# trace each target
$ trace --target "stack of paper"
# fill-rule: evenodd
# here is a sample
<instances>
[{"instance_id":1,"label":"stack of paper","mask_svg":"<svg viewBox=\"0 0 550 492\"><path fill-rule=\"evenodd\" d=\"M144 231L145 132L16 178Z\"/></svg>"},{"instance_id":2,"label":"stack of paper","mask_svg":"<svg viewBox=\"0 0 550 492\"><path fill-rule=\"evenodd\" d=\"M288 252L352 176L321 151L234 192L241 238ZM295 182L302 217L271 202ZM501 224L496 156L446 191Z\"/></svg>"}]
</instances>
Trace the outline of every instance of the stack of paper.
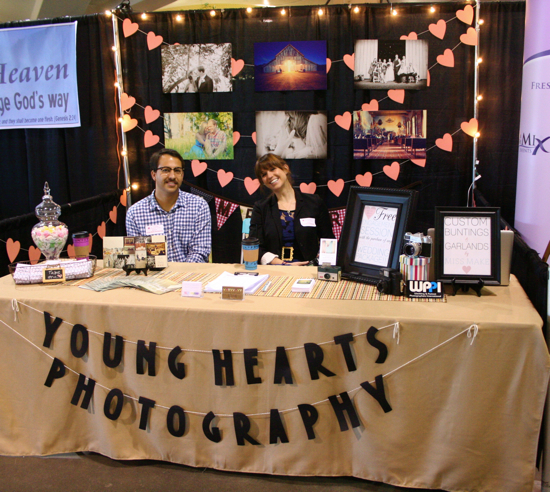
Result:
<instances>
[{"instance_id":1,"label":"stack of paper","mask_svg":"<svg viewBox=\"0 0 550 492\"><path fill-rule=\"evenodd\" d=\"M310 293L315 283L315 279L308 278L310 279L299 279L295 281L291 288L292 293L293 292L302 293Z\"/></svg>"},{"instance_id":2,"label":"stack of paper","mask_svg":"<svg viewBox=\"0 0 550 492\"><path fill-rule=\"evenodd\" d=\"M249 275L237 275L227 272L223 272L221 275L211 282L206 285L204 292L209 293L221 293L223 287L243 287L245 294L253 295L268 278L269 274L255 276Z\"/></svg>"}]
</instances>

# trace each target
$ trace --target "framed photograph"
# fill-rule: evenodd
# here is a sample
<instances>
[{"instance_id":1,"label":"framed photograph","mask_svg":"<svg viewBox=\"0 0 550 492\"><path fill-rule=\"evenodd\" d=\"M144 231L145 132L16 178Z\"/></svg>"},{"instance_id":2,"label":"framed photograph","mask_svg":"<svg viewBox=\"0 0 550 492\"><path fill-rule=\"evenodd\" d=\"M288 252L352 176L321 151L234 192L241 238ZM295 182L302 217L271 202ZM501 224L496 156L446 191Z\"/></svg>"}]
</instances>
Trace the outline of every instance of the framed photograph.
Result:
<instances>
[{"instance_id":1,"label":"framed photograph","mask_svg":"<svg viewBox=\"0 0 550 492\"><path fill-rule=\"evenodd\" d=\"M327 77L326 68L327 52L326 41L295 41L293 42L272 42L254 43L255 87L256 91L287 91L310 90L327 90Z\"/></svg>"},{"instance_id":2,"label":"framed photograph","mask_svg":"<svg viewBox=\"0 0 550 492\"><path fill-rule=\"evenodd\" d=\"M408 227L411 216L416 206L417 191L411 190L351 187L341 236L338 249L338 264L342 269L342 277L349 278L370 283L376 283L380 278L380 269L385 268L391 268L399 270L399 257L402 252L403 239Z\"/></svg>"},{"instance_id":3,"label":"framed photograph","mask_svg":"<svg viewBox=\"0 0 550 492\"><path fill-rule=\"evenodd\" d=\"M501 272L500 249L500 209L495 207L476 208L464 207L436 207L435 216L435 272L436 280L448 283L474 283L481 280L487 285L499 285Z\"/></svg>"},{"instance_id":4,"label":"framed photograph","mask_svg":"<svg viewBox=\"0 0 550 492\"><path fill-rule=\"evenodd\" d=\"M373 39L357 40L355 44L354 88L359 89L380 89L384 90L393 89L419 90L427 88L428 60L428 42L424 40L401 40L385 41Z\"/></svg>"}]
</instances>

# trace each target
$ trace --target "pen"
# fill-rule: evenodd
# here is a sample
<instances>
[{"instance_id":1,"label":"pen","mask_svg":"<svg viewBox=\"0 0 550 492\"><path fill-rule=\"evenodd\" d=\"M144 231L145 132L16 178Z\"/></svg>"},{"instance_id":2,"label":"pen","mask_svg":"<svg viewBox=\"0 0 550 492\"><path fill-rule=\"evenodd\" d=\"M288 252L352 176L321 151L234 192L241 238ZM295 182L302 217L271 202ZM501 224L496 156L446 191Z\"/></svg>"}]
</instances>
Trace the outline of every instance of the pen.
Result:
<instances>
[{"instance_id":1,"label":"pen","mask_svg":"<svg viewBox=\"0 0 550 492\"><path fill-rule=\"evenodd\" d=\"M269 287L271 283L271 281L269 281L269 283L268 281L262 289L263 292L266 292Z\"/></svg>"}]
</instances>

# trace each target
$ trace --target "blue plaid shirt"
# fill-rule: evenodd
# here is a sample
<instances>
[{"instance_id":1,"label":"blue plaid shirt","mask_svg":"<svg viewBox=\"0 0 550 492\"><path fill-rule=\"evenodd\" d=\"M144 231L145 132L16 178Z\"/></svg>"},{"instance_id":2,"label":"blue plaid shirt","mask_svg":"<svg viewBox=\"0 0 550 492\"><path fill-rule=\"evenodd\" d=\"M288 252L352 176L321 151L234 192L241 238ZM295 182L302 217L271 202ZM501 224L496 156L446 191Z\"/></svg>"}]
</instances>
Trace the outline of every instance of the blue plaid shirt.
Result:
<instances>
[{"instance_id":1,"label":"blue plaid shirt","mask_svg":"<svg viewBox=\"0 0 550 492\"><path fill-rule=\"evenodd\" d=\"M162 224L166 238L168 262L207 262L211 249L211 216L208 204L203 198L179 190L179 196L173 208L168 212L162 209L156 200L153 193L130 207L127 212L126 219L127 236L146 236L146 227Z\"/></svg>"}]
</instances>

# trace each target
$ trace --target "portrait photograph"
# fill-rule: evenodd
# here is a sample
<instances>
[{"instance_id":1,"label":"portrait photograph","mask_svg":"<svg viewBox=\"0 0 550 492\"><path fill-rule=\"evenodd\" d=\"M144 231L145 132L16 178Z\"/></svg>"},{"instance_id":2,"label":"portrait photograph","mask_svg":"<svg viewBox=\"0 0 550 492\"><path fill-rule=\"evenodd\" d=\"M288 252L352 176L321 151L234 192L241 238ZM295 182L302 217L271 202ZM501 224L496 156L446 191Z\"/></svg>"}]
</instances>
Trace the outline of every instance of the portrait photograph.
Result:
<instances>
[{"instance_id":1,"label":"portrait photograph","mask_svg":"<svg viewBox=\"0 0 550 492\"><path fill-rule=\"evenodd\" d=\"M184 159L234 159L233 138L233 112L207 112L203 113L164 113L164 124L165 146L178 151Z\"/></svg>"},{"instance_id":2,"label":"portrait photograph","mask_svg":"<svg viewBox=\"0 0 550 492\"><path fill-rule=\"evenodd\" d=\"M323 159L327 157L327 112L315 111L263 111L256 113L256 137L257 141L256 152L258 158L267 153L273 153L284 159Z\"/></svg>"},{"instance_id":3,"label":"portrait photograph","mask_svg":"<svg viewBox=\"0 0 550 492\"><path fill-rule=\"evenodd\" d=\"M424 40L400 40L392 41L370 40L357 40L355 44L355 56L354 85L355 89L380 89L384 90L393 89L419 90L427 88L428 60L428 43Z\"/></svg>"},{"instance_id":4,"label":"portrait photograph","mask_svg":"<svg viewBox=\"0 0 550 492\"><path fill-rule=\"evenodd\" d=\"M162 45L162 85L164 93L232 92L231 71L232 43L217 44Z\"/></svg>"},{"instance_id":5,"label":"portrait photograph","mask_svg":"<svg viewBox=\"0 0 550 492\"><path fill-rule=\"evenodd\" d=\"M294 42L274 42L254 43L255 91L289 91L312 90L327 90L326 58L327 54L326 41L298 41Z\"/></svg>"},{"instance_id":6,"label":"portrait photograph","mask_svg":"<svg viewBox=\"0 0 550 492\"><path fill-rule=\"evenodd\" d=\"M354 159L390 159L394 160L411 159L426 159L426 129L427 125L426 110L389 110L387 111L354 111L353 116L353 139Z\"/></svg>"}]
</instances>

